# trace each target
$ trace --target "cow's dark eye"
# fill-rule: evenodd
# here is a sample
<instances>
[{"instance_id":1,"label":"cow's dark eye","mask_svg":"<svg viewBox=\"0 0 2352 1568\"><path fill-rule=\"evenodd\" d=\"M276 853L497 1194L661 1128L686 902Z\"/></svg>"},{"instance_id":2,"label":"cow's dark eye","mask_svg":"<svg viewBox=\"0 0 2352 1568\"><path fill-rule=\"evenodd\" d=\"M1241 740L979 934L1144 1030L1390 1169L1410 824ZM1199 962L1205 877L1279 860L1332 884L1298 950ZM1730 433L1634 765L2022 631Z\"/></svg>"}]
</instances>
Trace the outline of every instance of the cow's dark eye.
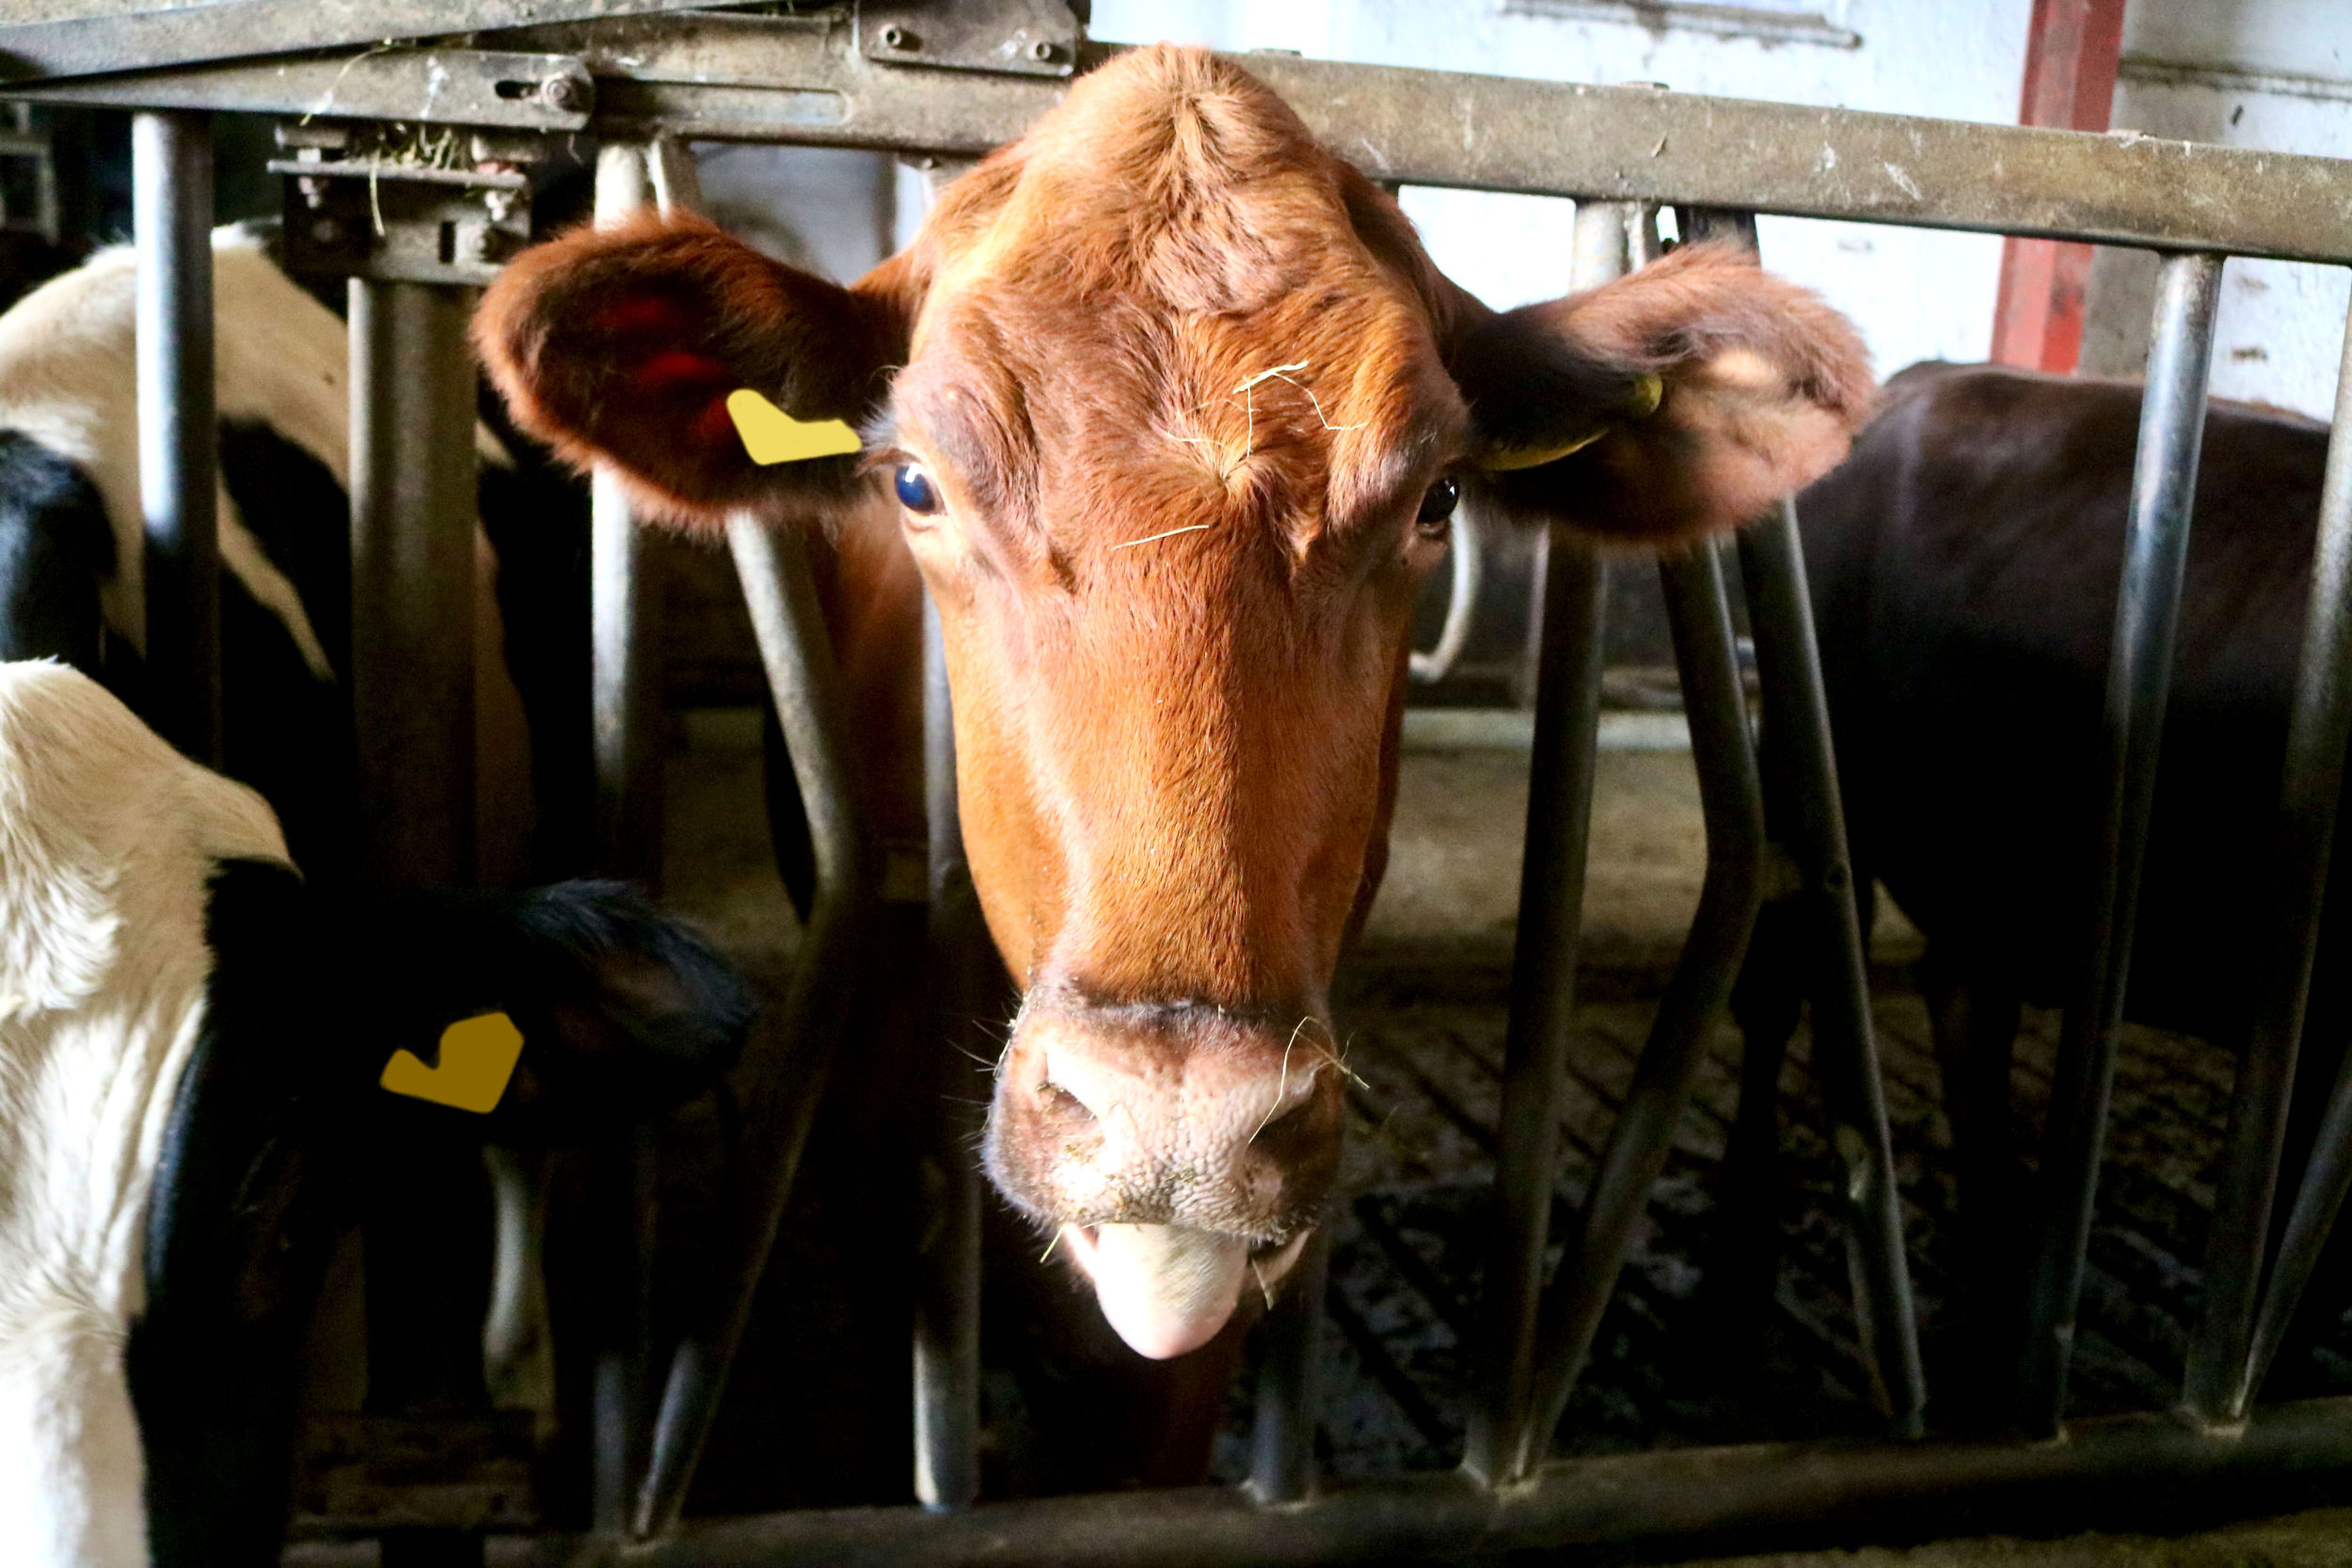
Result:
<instances>
[{"instance_id":1,"label":"cow's dark eye","mask_svg":"<svg viewBox=\"0 0 2352 1568\"><path fill-rule=\"evenodd\" d=\"M1416 516L1417 528L1425 534L1435 537L1443 533L1459 499L1459 488L1455 481L1450 477L1440 479L1425 492Z\"/></svg>"},{"instance_id":2,"label":"cow's dark eye","mask_svg":"<svg viewBox=\"0 0 2352 1568\"><path fill-rule=\"evenodd\" d=\"M919 515L932 515L940 511L942 505L935 487L930 477L918 465L907 464L897 467L894 480L897 496L908 511Z\"/></svg>"}]
</instances>

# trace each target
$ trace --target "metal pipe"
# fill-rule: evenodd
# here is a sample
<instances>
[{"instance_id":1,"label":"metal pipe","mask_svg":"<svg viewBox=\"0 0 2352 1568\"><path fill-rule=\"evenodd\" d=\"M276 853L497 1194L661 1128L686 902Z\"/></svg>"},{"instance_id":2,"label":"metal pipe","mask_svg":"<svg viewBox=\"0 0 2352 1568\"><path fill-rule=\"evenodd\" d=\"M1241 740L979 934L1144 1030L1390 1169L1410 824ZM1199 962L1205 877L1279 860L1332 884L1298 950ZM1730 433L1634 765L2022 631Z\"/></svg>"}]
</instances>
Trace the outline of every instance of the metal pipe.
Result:
<instances>
[{"instance_id":1,"label":"metal pipe","mask_svg":"<svg viewBox=\"0 0 2352 1568\"><path fill-rule=\"evenodd\" d=\"M2280 821L2271 862L2272 941L2266 944L2259 1019L2233 1113L2230 1154L2213 1224L2214 1249L2265 1235L2312 967L2352 723L2352 319L2348 317L2312 565L2310 607L2290 724ZM2352 1070L2337 1085L2285 1231L2255 1328L2246 1330L2257 1277L2241 1259L2208 1259L2207 1318L2191 1355L2190 1407L2215 1420L2242 1419L2292 1319L2352 1181ZM2261 1207L2243 1201L2261 1181ZM2263 1082L2249 1089L2261 1053ZM2242 1344L2242 1364L2230 1353ZM2260 1111L2242 1109L2252 1097Z\"/></svg>"},{"instance_id":2,"label":"metal pipe","mask_svg":"<svg viewBox=\"0 0 2352 1568\"><path fill-rule=\"evenodd\" d=\"M598 870L659 891L662 870L662 680L660 633L660 594L647 546L618 470L599 464L591 479L591 685L596 796L596 852ZM653 1143L642 1129L602 1137L589 1152L588 1201L597 1218L592 1386L591 1516L597 1529L617 1533L627 1528L632 1491L643 1458L652 1336L651 1309ZM595 222L609 229L645 208L650 193L645 150L633 143L607 142L598 150L595 184Z\"/></svg>"},{"instance_id":3,"label":"metal pipe","mask_svg":"<svg viewBox=\"0 0 2352 1568\"><path fill-rule=\"evenodd\" d=\"M1549 531L1543 602L1535 724L1498 1131L1496 1212L1488 1244L1480 1306L1481 1385L1472 1404L1463 1465L1472 1476L1498 1482L1512 1476L1533 1412L1536 1323L1556 1170L1586 862L1600 692L1606 590L1605 564L1588 543L1557 524ZM1575 249L1579 266L1623 266L1627 212L1605 204L1588 204L1577 210ZM1602 280L1580 270L1579 284Z\"/></svg>"},{"instance_id":4,"label":"metal pipe","mask_svg":"<svg viewBox=\"0 0 2352 1568\"><path fill-rule=\"evenodd\" d=\"M878 857L854 788L846 721L804 540L797 533L741 515L729 522L728 538L808 819L816 868L816 890L787 993L758 1025L750 1057L756 1073L746 1108L748 1179L723 1218L714 1254L719 1258L704 1313L674 1354L653 1436L652 1454L631 1522L637 1536L651 1536L675 1525L754 1302L861 971L862 941L876 896Z\"/></svg>"},{"instance_id":5,"label":"metal pipe","mask_svg":"<svg viewBox=\"0 0 2352 1568\"><path fill-rule=\"evenodd\" d=\"M1324 1307L1331 1239L1327 1221L1308 1240L1278 1299L1270 1305L1257 1389L1251 1472L1247 1485L1249 1495L1261 1504L1295 1504L1309 1498L1316 1490L1314 1438L1321 1409Z\"/></svg>"},{"instance_id":6,"label":"metal pipe","mask_svg":"<svg viewBox=\"0 0 2352 1568\"><path fill-rule=\"evenodd\" d=\"M976 1155L978 1117L958 1085L970 1083L967 1044L975 1021L993 1002L987 980L998 971L964 855L960 821L952 705L937 609L927 592L924 600L924 737L930 872L924 974L929 1004L928 1051L930 1101L935 1112L924 1186L933 1211L923 1218L927 1242L917 1261L914 1351L915 1496L926 1508L944 1511L969 1507L978 1496L981 1192Z\"/></svg>"},{"instance_id":7,"label":"metal pipe","mask_svg":"<svg viewBox=\"0 0 2352 1568\"><path fill-rule=\"evenodd\" d=\"M2180 592L2202 432L2215 310L2224 261L2217 255L2172 255L2161 262L2106 705L2105 803L2086 923L2085 958L2075 998L2067 1010L2055 1069L2041 1170L2040 1227L2028 1279L2025 1340L2018 1364L2017 1418L2030 1433L2055 1433L2062 1422L2067 1371L2102 1154L2178 615Z\"/></svg>"},{"instance_id":8,"label":"metal pipe","mask_svg":"<svg viewBox=\"0 0 2352 1568\"><path fill-rule=\"evenodd\" d=\"M1794 861L1815 935L1808 987L1814 1060L1835 1122L1832 1140L1845 1166L1850 1267L1866 1367L1884 1400L1894 1435L1916 1438L1923 1432L1927 1392L1868 986L1867 968L1819 649L1794 504L1788 502L1741 532L1739 547L1773 766L1788 768L1789 820L1780 825L1785 847ZM1743 1082L1743 1099L1763 1076Z\"/></svg>"},{"instance_id":9,"label":"metal pipe","mask_svg":"<svg viewBox=\"0 0 2352 1568\"><path fill-rule=\"evenodd\" d=\"M815 1510L695 1525L629 1559L644 1568L821 1565L827 1568L973 1568L1010 1562L1053 1563L1058 1568L1199 1568L1350 1563L1577 1550L1604 1560L1819 1547L1998 1530L2043 1536L2097 1526L2140 1529L2344 1498L2352 1459L2352 1401L2335 1398L2266 1408L2238 1441L2214 1441L2158 1413L2078 1422L2065 1442L1806 1443L1656 1451L1552 1463L1522 1485L1492 1491L1454 1471L1332 1482L1315 1498L1285 1508L1257 1508L1235 1488L1104 1494L993 1504L946 1517L909 1508ZM534 1561L589 1563L596 1544L546 1542Z\"/></svg>"},{"instance_id":10,"label":"metal pipe","mask_svg":"<svg viewBox=\"0 0 2352 1568\"><path fill-rule=\"evenodd\" d=\"M150 111L133 118L134 220L137 264L135 301L139 480L144 530L146 716L156 730L196 761L217 768L222 759L213 272L210 234L214 206L212 135L208 115Z\"/></svg>"},{"instance_id":11,"label":"metal pipe","mask_svg":"<svg viewBox=\"0 0 2352 1568\"><path fill-rule=\"evenodd\" d=\"M1710 542L1661 558L1660 575L1691 731L1706 833L1707 863L1698 907L1590 1190L1577 1238L1543 1304L1533 1411L1509 1473L1520 1477L1539 1468L1589 1354L1594 1337L1693 1089L1696 1074L1747 948L1762 896L1765 839L1763 800L1720 558Z\"/></svg>"},{"instance_id":12,"label":"metal pipe","mask_svg":"<svg viewBox=\"0 0 2352 1568\"><path fill-rule=\"evenodd\" d=\"M391 885L466 886L475 881L474 635L475 535L474 378L465 334L471 301L468 291L421 284L355 279L350 283L353 619L350 682L358 773L359 863L366 877Z\"/></svg>"},{"instance_id":13,"label":"metal pipe","mask_svg":"<svg viewBox=\"0 0 2352 1568\"><path fill-rule=\"evenodd\" d=\"M1459 509L1454 520L1449 564L1450 576L1447 610L1436 646L1426 653L1415 649L1408 657L1410 678L1424 685L1441 681L1450 673L1467 643L1474 623L1476 603L1484 574L1484 528L1474 502Z\"/></svg>"},{"instance_id":14,"label":"metal pipe","mask_svg":"<svg viewBox=\"0 0 2352 1568\"><path fill-rule=\"evenodd\" d=\"M659 890L661 869L661 685L659 584L653 579L645 536L638 527L619 471L600 463L593 473L591 511L592 709L596 773L597 861L601 871ZM612 228L646 207L651 192L644 146L609 141L597 151L594 218L599 228Z\"/></svg>"}]
</instances>

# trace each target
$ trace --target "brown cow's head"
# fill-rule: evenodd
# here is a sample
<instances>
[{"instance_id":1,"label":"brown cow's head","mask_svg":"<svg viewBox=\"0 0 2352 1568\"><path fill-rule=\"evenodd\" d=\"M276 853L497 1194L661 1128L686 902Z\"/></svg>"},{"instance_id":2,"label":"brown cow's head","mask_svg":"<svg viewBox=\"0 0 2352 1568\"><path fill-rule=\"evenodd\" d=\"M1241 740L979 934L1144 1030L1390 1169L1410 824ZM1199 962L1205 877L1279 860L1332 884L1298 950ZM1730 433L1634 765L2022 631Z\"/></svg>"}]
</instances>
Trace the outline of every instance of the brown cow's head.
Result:
<instances>
[{"instance_id":1,"label":"brown cow's head","mask_svg":"<svg viewBox=\"0 0 2352 1568\"><path fill-rule=\"evenodd\" d=\"M846 290L774 263L687 218L575 233L518 258L484 302L477 341L520 421L575 458L615 465L650 515L701 528L737 510L899 530L941 610L954 696L964 839L993 936L1027 997L1001 1063L986 1150L1008 1198L1064 1237L1128 1343L1159 1356L1200 1345L1229 1317L1252 1263L1270 1280L1311 1227L1338 1161L1342 1090L1325 997L1342 946L1383 865L1410 613L1420 583L1443 553L1456 487L1475 485L1519 516L1566 519L1602 537L1664 543L1735 525L1836 462L1869 399L1865 356L1843 319L1733 250L1691 247L1605 289L1497 316L1438 275L1394 204L1243 71L1206 55L1163 47L1126 55L1081 82L1034 130L948 188L913 247ZM763 469L746 460L723 404L737 387L756 388L795 416L863 424L867 454Z\"/></svg>"}]
</instances>

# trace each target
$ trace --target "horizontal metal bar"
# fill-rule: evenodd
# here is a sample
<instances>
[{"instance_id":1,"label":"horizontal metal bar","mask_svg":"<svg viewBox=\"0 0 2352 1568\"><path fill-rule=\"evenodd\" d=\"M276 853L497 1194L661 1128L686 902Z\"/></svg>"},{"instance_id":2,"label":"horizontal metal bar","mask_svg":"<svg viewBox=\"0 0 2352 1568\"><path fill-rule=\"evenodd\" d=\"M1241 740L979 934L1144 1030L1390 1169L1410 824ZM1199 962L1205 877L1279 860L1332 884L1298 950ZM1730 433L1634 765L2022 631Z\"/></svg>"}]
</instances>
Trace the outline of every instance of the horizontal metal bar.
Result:
<instances>
[{"instance_id":1,"label":"horizontal metal bar","mask_svg":"<svg viewBox=\"0 0 2352 1568\"><path fill-rule=\"evenodd\" d=\"M53 103L118 104L130 93L148 105L238 112L446 123L567 132L585 128L593 100L592 79L579 62L558 55L421 47L355 55L280 59L144 73L132 77L72 78L51 84L8 86L8 96Z\"/></svg>"},{"instance_id":2,"label":"horizontal metal bar","mask_svg":"<svg viewBox=\"0 0 2352 1568\"><path fill-rule=\"evenodd\" d=\"M0 80L97 74L437 36L522 24L690 9L713 0L212 0L209 4L132 8L105 0L49 1L47 20L0 27Z\"/></svg>"},{"instance_id":3,"label":"horizontal metal bar","mask_svg":"<svg viewBox=\"0 0 2352 1568\"><path fill-rule=\"evenodd\" d=\"M2322 261L2352 262L2352 161L2216 147L2132 135L2095 135L1575 84L1314 60L1264 53L1237 60L1281 94L1332 148L1380 181L1572 197L1734 207L1769 213ZM868 63L855 55L846 27L821 18L650 17L532 29L501 37L504 45L580 55L599 82L598 124L643 134L654 120L691 135L805 141L970 156L1011 139L1060 97L1055 80L931 74ZM1089 44L1089 62L1112 53Z\"/></svg>"},{"instance_id":4,"label":"horizontal metal bar","mask_svg":"<svg viewBox=\"0 0 2352 1568\"><path fill-rule=\"evenodd\" d=\"M1568 83L1316 60L1263 53L1238 60L1289 100L1317 135L1373 177L1387 182L1659 203L1732 206L1766 213L2352 264L2352 161L2217 147L2129 134L2096 135ZM606 0L603 20L516 27L480 39L506 49L581 57L596 82L596 129L640 139L664 128L690 138L771 140L973 157L1014 138L1057 101L1066 84L1051 77L925 71L864 59L843 12L802 16L616 14L677 8L653 0ZM156 78L126 75L88 85L89 101L130 106L183 101ZM306 43L248 37L246 53L281 52ZM241 0L201 13L274 9L278 0ZM497 4L468 8L472 26L496 26ZM1089 43L1081 64L1099 64L1116 50ZM200 57L234 55L240 46L219 43Z\"/></svg>"},{"instance_id":5,"label":"horizontal metal bar","mask_svg":"<svg viewBox=\"0 0 2352 1568\"><path fill-rule=\"evenodd\" d=\"M816 1510L693 1525L628 1557L635 1567L824 1564L829 1568L1051 1562L1064 1568L1388 1562L1431 1556L1596 1546L1726 1551L1918 1539L1949 1532L2055 1532L2102 1525L2147 1528L2262 1508L2352 1497L2352 1400L2337 1398L2268 1407L2235 1439L2203 1437L2167 1414L2108 1418L2074 1423L2063 1443L1814 1443L1661 1451L1557 1462L1522 1485L1492 1492L1455 1471L1327 1483L1311 1502L1256 1508L1236 1489L1107 1494L995 1504L943 1515L913 1508ZM537 1542L533 1562L596 1562L604 1543Z\"/></svg>"}]
</instances>

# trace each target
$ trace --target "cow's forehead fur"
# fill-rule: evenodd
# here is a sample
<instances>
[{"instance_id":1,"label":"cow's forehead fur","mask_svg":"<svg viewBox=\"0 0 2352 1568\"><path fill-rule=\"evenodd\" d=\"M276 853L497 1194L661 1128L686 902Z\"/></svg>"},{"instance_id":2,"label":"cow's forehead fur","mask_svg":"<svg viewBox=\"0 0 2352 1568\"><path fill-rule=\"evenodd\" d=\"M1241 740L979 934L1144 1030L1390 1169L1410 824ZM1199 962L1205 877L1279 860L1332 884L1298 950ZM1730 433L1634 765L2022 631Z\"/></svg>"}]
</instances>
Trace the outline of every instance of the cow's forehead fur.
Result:
<instances>
[{"instance_id":1,"label":"cow's forehead fur","mask_svg":"<svg viewBox=\"0 0 2352 1568\"><path fill-rule=\"evenodd\" d=\"M904 431L924 440L991 511L1047 517L1063 545L1118 532L1141 510L1265 511L1282 515L1298 543L1424 484L1459 444L1466 418L1435 341L1426 261L1391 208L1377 254L1359 227L1369 186L1318 145L1285 103L1245 74L1203 53L1159 48L1135 52L1079 83L1057 112L948 189L906 261L925 291L894 402Z\"/></svg>"}]
</instances>

